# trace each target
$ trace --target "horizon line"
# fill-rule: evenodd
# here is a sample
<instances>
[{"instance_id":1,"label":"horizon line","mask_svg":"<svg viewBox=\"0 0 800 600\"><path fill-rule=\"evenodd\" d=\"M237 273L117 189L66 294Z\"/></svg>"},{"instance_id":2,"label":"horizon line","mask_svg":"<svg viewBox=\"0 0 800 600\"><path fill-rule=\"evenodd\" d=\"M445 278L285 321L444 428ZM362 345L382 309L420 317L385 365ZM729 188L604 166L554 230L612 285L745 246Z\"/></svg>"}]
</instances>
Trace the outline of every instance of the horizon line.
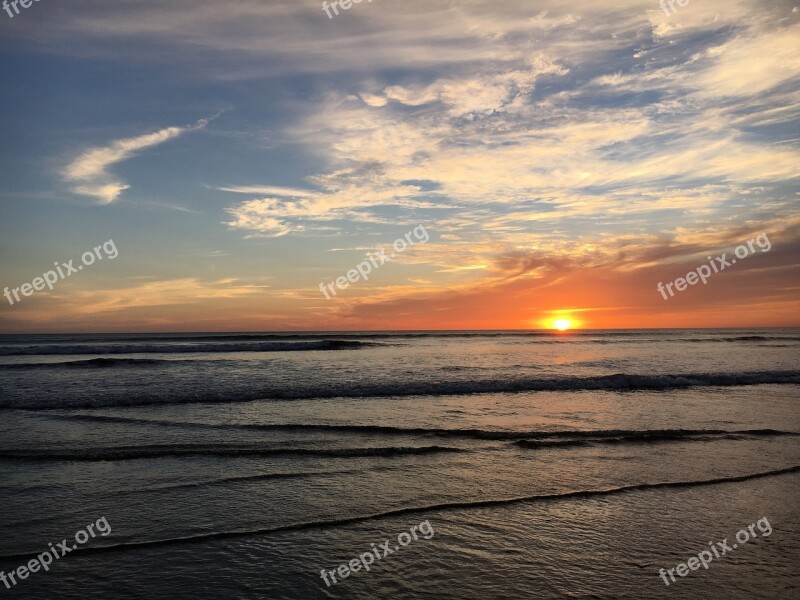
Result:
<instances>
[{"instance_id":1,"label":"horizon line","mask_svg":"<svg viewBox=\"0 0 800 600\"><path fill-rule=\"evenodd\" d=\"M271 334L338 334L403 333L494 333L498 332L517 333L529 332L534 333L552 333L558 335L569 335L577 332L680 331L731 331L751 329L756 330L779 329L783 330L792 329L800 329L800 325L791 325L787 326L752 326L730 327L670 327L648 328L573 328L563 331L553 328L491 329L379 329L349 330L303 330L233 331L229 330L215 331L97 331L75 332L32 332L10 333L0 332L0 336L95 335L233 335L237 334L248 335Z\"/></svg>"}]
</instances>

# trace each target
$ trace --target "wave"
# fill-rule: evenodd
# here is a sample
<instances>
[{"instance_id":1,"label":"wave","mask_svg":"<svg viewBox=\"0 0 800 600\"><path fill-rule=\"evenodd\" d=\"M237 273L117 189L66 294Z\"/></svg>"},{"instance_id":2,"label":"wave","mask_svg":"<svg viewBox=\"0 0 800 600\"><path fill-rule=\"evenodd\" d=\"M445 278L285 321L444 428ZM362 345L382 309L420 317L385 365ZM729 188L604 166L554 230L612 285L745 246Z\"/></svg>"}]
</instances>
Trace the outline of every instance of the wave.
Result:
<instances>
[{"instance_id":1,"label":"wave","mask_svg":"<svg viewBox=\"0 0 800 600\"><path fill-rule=\"evenodd\" d=\"M386 345L377 342L337 339L320 339L308 341L262 341L231 343L185 343L137 344L54 344L32 345L12 345L0 346L0 356L86 355L91 354L175 354L208 353L313 351L340 350L347 350Z\"/></svg>"},{"instance_id":2,"label":"wave","mask_svg":"<svg viewBox=\"0 0 800 600\"><path fill-rule=\"evenodd\" d=\"M46 414L50 418L72 421L100 422L143 425L151 426L214 430L222 429L273 432L301 432L395 436L422 436L471 439L493 441L513 440L541 433L539 432L521 432L467 428L462 429L450 428L401 427L376 425L281 423L277 424L227 423L210 423L177 421L107 415L79 414Z\"/></svg>"},{"instance_id":3,"label":"wave","mask_svg":"<svg viewBox=\"0 0 800 600\"><path fill-rule=\"evenodd\" d=\"M521 442L532 442L545 440L568 441L570 437L589 441L610 440L606 443L617 443L628 440L645 442L675 440L703 437L712 438L722 438L786 436L800 436L800 433L770 429L736 430L703 429L643 430L580 430L530 431L492 430L473 428L435 428L345 424L308 424L286 423L272 424L187 422L106 415L79 414L51 415L46 416L62 420L96 422L125 423L182 428L252 430L271 432L311 432L395 436L423 436L494 441L517 440Z\"/></svg>"},{"instance_id":4,"label":"wave","mask_svg":"<svg viewBox=\"0 0 800 600\"><path fill-rule=\"evenodd\" d=\"M481 330L433 331L328 331L306 332L243 333L153 334L77 334L73 335L61 334L27 335L12 334L0 335L0 343L22 345L30 344L32 340L39 340L43 343L59 344L64 343L86 344L93 343L105 344L110 343L170 343L256 341L296 341L330 339L413 339L436 338L451 339L513 337L538 338L592 337L607 337L630 338L646 336L667 336L679 333L679 331L651 330L574 330L567 333L551 330Z\"/></svg>"},{"instance_id":5,"label":"wave","mask_svg":"<svg viewBox=\"0 0 800 600\"><path fill-rule=\"evenodd\" d=\"M777 344L772 343L768 344L758 344L757 346L761 347L770 348L797 348L797 344Z\"/></svg>"},{"instance_id":6,"label":"wave","mask_svg":"<svg viewBox=\"0 0 800 600\"><path fill-rule=\"evenodd\" d=\"M739 373L695 373L672 375L617 374L592 377L537 378L449 380L402 382L371 382L357 381L329 382L325 385L304 385L294 380L284 383L282 388L277 385L260 388L256 385L246 387L193 390L182 389L149 395L147 391L140 389L129 395L109 395L61 397L38 397L26 396L12 399L7 396L0 400L0 408L35 410L95 408L176 404L219 403L232 403L262 400L297 400L339 398L361 398L462 395L479 394L537 392L605 391L618 392L657 391L697 387L723 387L771 384L800 384L800 371L763 371Z\"/></svg>"},{"instance_id":7,"label":"wave","mask_svg":"<svg viewBox=\"0 0 800 600\"><path fill-rule=\"evenodd\" d=\"M344 469L342 470L320 471L303 471L288 473L268 473L253 475L226 477L217 479L166 485L155 487L150 487L133 490L124 490L100 495L104 497L121 496L128 498L133 494L146 494L185 489L190 489L204 487L225 486L232 483L241 483L270 480L315 478L336 477L346 474L363 474L365 469Z\"/></svg>"},{"instance_id":8,"label":"wave","mask_svg":"<svg viewBox=\"0 0 800 600\"><path fill-rule=\"evenodd\" d=\"M508 506L517 504L541 502L556 502L578 498L586 498L610 496L650 490L675 488L679 489L740 482L800 472L800 465L756 473L703 480L675 481L636 484L610 488L523 496L499 499L451 502L399 508L378 513L318 521L293 523L276 527L241 530L210 532L162 539L128 542L98 547L85 546L77 548L74 552L90 554L126 551L142 548L193 543L201 543L214 540L248 537L314 529L324 529L412 514ZM36 557L36 554L16 554L0 556L0 560L18 560Z\"/></svg>"},{"instance_id":9,"label":"wave","mask_svg":"<svg viewBox=\"0 0 800 600\"><path fill-rule=\"evenodd\" d=\"M793 331L775 335L744 331L738 336L720 329L716 334L703 330L651 330L629 331L599 330L575 330L567 332L545 330L519 331L437 331L359 332L271 333L125 335L54 335L32 336L0 335L0 356L33 355L221 352L278 351L312 349L339 349L350 346L391 345L390 341L473 339L509 338L512 343L594 343L598 344L672 342L683 343L800 342L800 337Z\"/></svg>"},{"instance_id":10,"label":"wave","mask_svg":"<svg viewBox=\"0 0 800 600\"><path fill-rule=\"evenodd\" d=\"M55 450L47 449L0 449L0 459L24 461L113 461L202 456L234 457L261 456L308 456L324 458L385 457L465 452L462 448L437 446L403 447L322 448L266 448L250 445L222 445L176 444L170 445L129 446L97 448L80 448Z\"/></svg>"},{"instance_id":11,"label":"wave","mask_svg":"<svg viewBox=\"0 0 800 600\"><path fill-rule=\"evenodd\" d=\"M756 342L775 341L800 341L800 337L786 336L774 336L752 335L746 336L724 337L702 338L692 338L675 340L675 341L688 342L729 342L752 341Z\"/></svg>"},{"instance_id":12,"label":"wave","mask_svg":"<svg viewBox=\"0 0 800 600\"><path fill-rule=\"evenodd\" d=\"M138 366L153 365L165 363L174 364L181 362L190 362L195 363L199 361L164 360L158 359L112 358L96 358L91 359L51 362L22 363L6 364L0 365L0 369L7 369L11 370L20 369L32 369L39 368L46 369L69 368L105 368L123 366Z\"/></svg>"},{"instance_id":13,"label":"wave","mask_svg":"<svg viewBox=\"0 0 800 600\"><path fill-rule=\"evenodd\" d=\"M546 433L528 437L514 442L520 447L537 449L544 448L554 448L579 447L603 445L644 444L691 441L707 441L757 439L761 437L800 436L800 433L768 429L728 431L724 430L682 430L600 431L560 432L556 435Z\"/></svg>"}]
</instances>

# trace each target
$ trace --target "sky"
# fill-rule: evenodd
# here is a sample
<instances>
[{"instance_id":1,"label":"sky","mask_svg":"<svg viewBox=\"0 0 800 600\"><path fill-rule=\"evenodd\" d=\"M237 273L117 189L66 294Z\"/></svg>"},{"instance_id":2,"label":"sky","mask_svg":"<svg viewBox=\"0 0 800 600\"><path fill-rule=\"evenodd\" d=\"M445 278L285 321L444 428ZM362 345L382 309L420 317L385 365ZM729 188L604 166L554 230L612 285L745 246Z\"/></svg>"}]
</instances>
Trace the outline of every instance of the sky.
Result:
<instances>
[{"instance_id":1,"label":"sky","mask_svg":"<svg viewBox=\"0 0 800 600\"><path fill-rule=\"evenodd\" d=\"M559 318L585 328L800 326L800 3L780 0L691 0L659 6L658 0L501 0L471 1L366 0L328 13L317 0L40 0L0 11L0 288L0 333L461 329L520 329L550 327ZM723 256L728 266L670 296L658 289ZM404 238L414 241L362 278L351 270ZM71 260L82 268L41 289L20 288ZM760 235L770 243L746 247Z\"/></svg>"}]
</instances>

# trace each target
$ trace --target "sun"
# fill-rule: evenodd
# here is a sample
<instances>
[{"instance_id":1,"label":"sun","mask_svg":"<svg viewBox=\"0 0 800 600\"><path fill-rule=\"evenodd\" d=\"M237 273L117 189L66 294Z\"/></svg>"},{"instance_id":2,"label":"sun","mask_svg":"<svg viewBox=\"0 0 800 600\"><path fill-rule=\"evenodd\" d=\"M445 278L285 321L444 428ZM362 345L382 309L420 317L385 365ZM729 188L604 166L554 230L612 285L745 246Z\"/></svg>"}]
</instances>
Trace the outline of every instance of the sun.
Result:
<instances>
[{"instance_id":1,"label":"sun","mask_svg":"<svg viewBox=\"0 0 800 600\"><path fill-rule=\"evenodd\" d=\"M566 309L548 311L550 314L545 314L538 320L535 323L536 328L540 330L554 330L562 332L577 329L582 329L584 325L584 320L574 316L573 312Z\"/></svg>"},{"instance_id":2,"label":"sun","mask_svg":"<svg viewBox=\"0 0 800 600\"><path fill-rule=\"evenodd\" d=\"M561 318L553 321L553 327L559 330L559 331L563 331L567 330L571 328L573 324L569 319Z\"/></svg>"}]
</instances>

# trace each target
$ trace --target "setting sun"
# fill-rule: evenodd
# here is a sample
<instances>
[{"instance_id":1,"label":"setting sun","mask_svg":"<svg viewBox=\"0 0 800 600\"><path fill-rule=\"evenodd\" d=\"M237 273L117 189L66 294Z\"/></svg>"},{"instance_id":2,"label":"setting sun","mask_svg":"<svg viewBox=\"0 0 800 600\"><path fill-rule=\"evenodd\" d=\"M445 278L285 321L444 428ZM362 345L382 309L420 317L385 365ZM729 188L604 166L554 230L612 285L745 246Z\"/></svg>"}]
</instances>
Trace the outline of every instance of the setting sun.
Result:
<instances>
[{"instance_id":1,"label":"setting sun","mask_svg":"<svg viewBox=\"0 0 800 600\"><path fill-rule=\"evenodd\" d=\"M553 326L560 331L564 331L572 327L572 323L569 319L565 319L561 318L563 319L558 319L553 322Z\"/></svg>"}]
</instances>

